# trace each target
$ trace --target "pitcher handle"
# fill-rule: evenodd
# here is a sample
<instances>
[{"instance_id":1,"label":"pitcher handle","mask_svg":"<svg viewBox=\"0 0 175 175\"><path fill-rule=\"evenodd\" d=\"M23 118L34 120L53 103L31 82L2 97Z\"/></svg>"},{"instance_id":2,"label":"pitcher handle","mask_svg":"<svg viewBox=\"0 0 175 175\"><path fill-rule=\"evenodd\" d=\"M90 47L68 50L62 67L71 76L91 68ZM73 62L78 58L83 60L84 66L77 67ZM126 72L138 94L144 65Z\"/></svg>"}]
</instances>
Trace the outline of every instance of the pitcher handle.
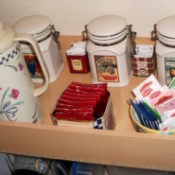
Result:
<instances>
[{"instance_id":1,"label":"pitcher handle","mask_svg":"<svg viewBox=\"0 0 175 175\"><path fill-rule=\"evenodd\" d=\"M20 33L16 33L15 36L14 40L17 41L23 41L27 42L31 44L35 52L38 59L40 65L43 72L44 77L44 81L43 85L39 87L34 89L34 97L38 96L44 93L47 89L49 85L49 76L48 71L44 63L44 61L41 51L37 42L35 39L35 38L28 34Z\"/></svg>"}]
</instances>

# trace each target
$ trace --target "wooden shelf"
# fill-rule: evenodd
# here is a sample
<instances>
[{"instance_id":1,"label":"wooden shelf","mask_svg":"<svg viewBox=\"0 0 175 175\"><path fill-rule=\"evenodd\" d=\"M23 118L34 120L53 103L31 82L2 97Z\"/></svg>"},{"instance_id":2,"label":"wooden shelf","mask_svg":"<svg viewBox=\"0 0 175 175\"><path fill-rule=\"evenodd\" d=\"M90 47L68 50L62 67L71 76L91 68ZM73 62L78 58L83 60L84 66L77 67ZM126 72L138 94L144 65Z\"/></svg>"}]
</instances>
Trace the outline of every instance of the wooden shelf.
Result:
<instances>
[{"instance_id":1,"label":"wooden shelf","mask_svg":"<svg viewBox=\"0 0 175 175\"><path fill-rule=\"evenodd\" d=\"M58 97L64 89L68 86L71 81L76 81L89 83L91 82L91 78L90 74L70 74L66 64L64 69L59 77L55 82L51 83L46 93L39 98L43 111L43 121L41 124L17 123L1 121L0 124L0 152L12 153L26 155L69 160L73 160L85 162L99 163L102 164L144 168L166 170L175 170L175 154L174 150L175 144L175 136L155 135L135 132L129 116L129 106L127 100L133 97L130 90L145 79L142 77L132 77L131 81L127 86L120 88L108 88L111 94L116 122L116 128L113 130L99 130L91 129L53 126L50 114ZM64 52L73 43L80 40L80 37L62 36L60 39L62 47L63 58L65 59ZM148 39L141 38L136 41L142 43L153 43Z\"/></svg>"}]
</instances>

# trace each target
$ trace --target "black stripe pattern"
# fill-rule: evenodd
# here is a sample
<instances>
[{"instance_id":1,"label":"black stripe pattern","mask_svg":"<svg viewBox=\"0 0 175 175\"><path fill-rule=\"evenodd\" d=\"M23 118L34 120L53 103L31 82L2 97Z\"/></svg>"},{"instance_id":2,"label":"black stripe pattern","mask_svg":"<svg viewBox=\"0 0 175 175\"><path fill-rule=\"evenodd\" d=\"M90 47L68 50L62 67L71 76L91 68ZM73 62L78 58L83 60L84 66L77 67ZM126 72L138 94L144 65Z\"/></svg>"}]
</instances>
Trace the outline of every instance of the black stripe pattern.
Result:
<instances>
[{"instance_id":1,"label":"black stripe pattern","mask_svg":"<svg viewBox=\"0 0 175 175\"><path fill-rule=\"evenodd\" d=\"M6 64L7 63L13 59L14 59L17 54L18 56L19 50L19 46L18 46L14 48L15 49L10 52L12 53L7 54L7 55L0 58L0 65Z\"/></svg>"}]
</instances>

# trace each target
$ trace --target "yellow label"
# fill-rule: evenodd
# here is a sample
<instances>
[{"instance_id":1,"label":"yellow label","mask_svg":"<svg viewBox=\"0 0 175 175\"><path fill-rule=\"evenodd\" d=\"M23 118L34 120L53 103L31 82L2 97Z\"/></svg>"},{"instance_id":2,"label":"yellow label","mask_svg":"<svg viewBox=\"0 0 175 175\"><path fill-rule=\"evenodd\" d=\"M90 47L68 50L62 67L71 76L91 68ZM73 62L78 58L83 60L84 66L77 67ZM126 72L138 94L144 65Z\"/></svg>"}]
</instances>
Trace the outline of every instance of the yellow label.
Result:
<instances>
[{"instance_id":1,"label":"yellow label","mask_svg":"<svg viewBox=\"0 0 175 175\"><path fill-rule=\"evenodd\" d=\"M73 69L76 70L81 71L83 68L82 63L80 59L73 59L71 60Z\"/></svg>"}]
</instances>

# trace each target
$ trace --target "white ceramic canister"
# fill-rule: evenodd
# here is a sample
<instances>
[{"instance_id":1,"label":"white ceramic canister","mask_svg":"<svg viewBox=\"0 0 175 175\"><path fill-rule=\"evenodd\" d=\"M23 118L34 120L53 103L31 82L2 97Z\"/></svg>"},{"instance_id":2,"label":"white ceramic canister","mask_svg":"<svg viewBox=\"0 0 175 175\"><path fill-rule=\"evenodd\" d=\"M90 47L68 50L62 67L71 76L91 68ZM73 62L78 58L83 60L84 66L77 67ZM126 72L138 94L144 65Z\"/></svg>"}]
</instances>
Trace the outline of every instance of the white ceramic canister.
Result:
<instances>
[{"instance_id":1,"label":"white ceramic canister","mask_svg":"<svg viewBox=\"0 0 175 175\"><path fill-rule=\"evenodd\" d=\"M54 30L54 26L50 24L50 20L45 16L39 15L31 15L33 16L28 16L21 19L17 21L14 25L14 30L18 33L25 33L33 35L38 42L39 45L43 55L44 60L48 70L50 78L50 82L52 82L56 80L61 72L64 66L64 63L62 58L61 55L57 40L59 38L54 38L53 34L54 35L56 31ZM32 77L35 82L40 81L42 77L42 73L36 56L34 53L33 48L28 44L23 42L19 43L21 44L22 50L29 69L29 71Z\"/></svg>"},{"instance_id":2,"label":"white ceramic canister","mask_svg":"<svg viewBox=\"0 0 175 175\"><path fill-rule=\"evenodd\" d=\"M155 47L156 52L157 68L158 78L159 82L163 85L167 84L168 85L175 76L175 16L170 16L160 20L155 26L156 38L157 38L156 43L156 49Z\"/></svg>"},{"instance_id":3,"label":"white ceramic canister","mask_svg":"<svg viewBox=\"0 0 175 175\"><path fill-rule=\"evenodd\" d=\"M28 122L32 123L41 122L42 118L42 114L39 102L37 97L42 94L46 91L49 84L49 78L47 70L43 61L43 58L37 42L33 36L26 34L16 34L12 27L0 21L0 120L14 121L19 122ZM43 72L44 78L44 82L39 88L35 88L27 68L19 43L19 41L24 41L30 43L34 50L37 56Z\"/></svg>"},{"instance_id":4,"label":"white ceramic canister","mask_svg":"<svg viewBox=\"0 0 175 175\"><path fill-rule=\"evenodd\" d=\"M124 18L114 15L104 15L106 16L101 16L94 19L88 23L86 27L88 40L87 42L86 49L88 53L89 61L91 70L92 80L93 83L98 83L107 82L108 86L113 87L119 87L127 85L130 81L132 74L132 68L131 61L132 49L129 35L131 28L128 27Z\"/></svg>"}]
</instances>

